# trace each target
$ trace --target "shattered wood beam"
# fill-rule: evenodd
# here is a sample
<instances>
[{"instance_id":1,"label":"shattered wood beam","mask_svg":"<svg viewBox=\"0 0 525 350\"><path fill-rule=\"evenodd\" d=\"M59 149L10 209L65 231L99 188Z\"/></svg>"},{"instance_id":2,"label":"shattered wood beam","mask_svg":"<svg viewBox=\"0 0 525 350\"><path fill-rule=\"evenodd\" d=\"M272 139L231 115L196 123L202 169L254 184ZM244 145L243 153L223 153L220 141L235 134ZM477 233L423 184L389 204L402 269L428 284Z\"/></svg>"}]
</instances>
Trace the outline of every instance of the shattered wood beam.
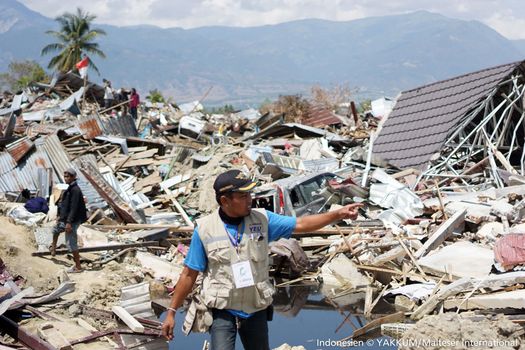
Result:
<instances>
[{"instance_id":1,"label":"shattered wood beam","mask_svg":"<svg viewBox=\"0 0 525 350\"><path fill-rule=\"evenodd\" d=\"M22 343L30 349L39 350L58 350L58 349L42 339L35 335L31 333L8 318L0 314L0 329L8 334L13 338L18 341Z\"/></svg>"},{"instance_id":2,"label":"shattered wood beam","mask_svg":"<svg viewBox=\"0 0 525 350\"><path fill-rule=\"evenodd\" d=\"M92 252L112 250L117 250L138 247L159 246L159 241L148 241L146 242L142 242L125 244L107 245L102 246L90 247L79 248L78 252ZM44 256L51 255L51 252L47 251L42 252L33 252L31 256ZM61 255L70 253L68 249L57 249L55 254Z\"/></svg>"},{"instance_id":3,"label":"shattered wood beam","mask_svg":"<svg viewBox=\"0 0 525 350\"><path fill-rule=\"evenodd\" d=\"M483 289L494 291L500 290L506 287L525 283L525 271L519 271L498 275L489 275L482 280L473 278L462 278L445 287L417 308L411 316L411 319L418 320L432 312L438 304L448 298L464 292L470 291L474 288Z\"/></svg>"},{"instance_id":4,"label":"shattered wood beam","mask_svg":"<svg viewBox=\"0 0 525 350\"><path fill-rule=\"evenodd\" d=\"M86 161L80 160L80 170L97 191L102 198L104 199L120 218L127 223L144 223L143 219L136 210L132 208L104 178L95 166Z\"/></svg>"}]
</instances>

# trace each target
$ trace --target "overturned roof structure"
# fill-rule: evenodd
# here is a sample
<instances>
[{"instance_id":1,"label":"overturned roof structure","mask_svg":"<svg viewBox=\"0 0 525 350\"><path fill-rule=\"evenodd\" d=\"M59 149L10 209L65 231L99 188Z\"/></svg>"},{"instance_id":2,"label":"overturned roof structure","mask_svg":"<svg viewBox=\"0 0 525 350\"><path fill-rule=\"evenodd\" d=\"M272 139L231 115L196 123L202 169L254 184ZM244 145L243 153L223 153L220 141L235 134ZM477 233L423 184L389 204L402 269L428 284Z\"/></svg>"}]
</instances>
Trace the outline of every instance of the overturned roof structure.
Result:
<instances>
[{"instance_id":1,"label":"overturned roof structure","mask_svg":"<svg viewBox=\"0 0 525 350\"><path fill-rule=\"evenodd\" d=\"M380 133L374 143L373 153L399 168L417 168L424 171L422 177L445 170L455 175L461 175L467 167L482 160L493 162L497 161L507 171L515 172L514 167L520 168L523 175L524 146L524 107L523 96L525 88L525 60L490 68L427 85L403 92L398 99L394 109L384 124Z\"/></svg>"}]
</instances>

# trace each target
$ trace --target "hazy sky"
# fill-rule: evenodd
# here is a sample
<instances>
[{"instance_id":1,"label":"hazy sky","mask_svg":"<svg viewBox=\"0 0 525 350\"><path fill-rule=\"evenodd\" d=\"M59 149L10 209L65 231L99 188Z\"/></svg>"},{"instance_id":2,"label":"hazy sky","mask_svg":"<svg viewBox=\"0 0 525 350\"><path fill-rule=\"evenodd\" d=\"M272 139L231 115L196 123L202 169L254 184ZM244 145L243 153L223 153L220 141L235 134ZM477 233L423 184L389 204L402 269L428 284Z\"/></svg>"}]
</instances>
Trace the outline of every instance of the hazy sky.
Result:
<instances>
[{"instance_id":1,"label":"hazy sky","mask_svg":"<svg viewBox=\"0 0 525 350\"><path fill-rule=\"evenodd\" d=\"M54 17L68 11L74 11L78 6L98 16L96 22L122 26L144 24L156 25L162 27L179 27L188 28L212 25L241 26L254 26L279 23L298 19L317 18L342 21L374 16L379 16L425 10L440 13L448 17L480 21L490 26L509 39L525 39L525 0L316 0L146 0L92 0L88 2L84 0L18 0L28 7L49 17Z\"/></svg>"}]
</instances>

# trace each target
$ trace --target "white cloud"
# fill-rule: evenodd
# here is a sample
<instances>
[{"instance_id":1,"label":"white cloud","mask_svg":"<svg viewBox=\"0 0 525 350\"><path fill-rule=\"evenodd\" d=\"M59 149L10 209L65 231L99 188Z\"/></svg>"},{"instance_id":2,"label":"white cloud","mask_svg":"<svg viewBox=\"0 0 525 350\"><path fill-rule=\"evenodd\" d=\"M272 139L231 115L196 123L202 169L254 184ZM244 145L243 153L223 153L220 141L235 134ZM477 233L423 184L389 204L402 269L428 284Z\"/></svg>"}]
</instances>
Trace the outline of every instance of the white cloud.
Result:
<instances>
[{"instance_id":1,"label":"white cloud","mask_svg":"<svg viewBox=\"0 0 525 350\"><path fill-rule=\"evenodd\" d=\"M440 13L446 16L468 20L478 20L490 26L505 36L512 39L525 39L525 33L522 29L525 24L525 0L508 0L504 1L492 0L391 0L387 1L381 0L93 0L89 2L82 0L19 0L26 6L47 16L54 17L68 11L73 12L77 6L98 16L96 22L121 26L147 24L163 27L179 27L188 28L213 25L240 26L253 26L279 23L298 19L315 18L343 21L372 16L381 16L423 10Z\"/></svg>"}]
</instances>

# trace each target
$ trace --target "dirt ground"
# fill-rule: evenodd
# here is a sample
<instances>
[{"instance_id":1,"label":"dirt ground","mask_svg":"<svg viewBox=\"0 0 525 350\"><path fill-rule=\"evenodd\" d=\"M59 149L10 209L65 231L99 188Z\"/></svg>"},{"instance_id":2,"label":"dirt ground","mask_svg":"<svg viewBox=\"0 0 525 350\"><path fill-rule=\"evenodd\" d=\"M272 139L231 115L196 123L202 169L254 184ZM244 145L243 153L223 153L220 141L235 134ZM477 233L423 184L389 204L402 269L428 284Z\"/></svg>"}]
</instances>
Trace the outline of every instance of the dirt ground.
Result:
<instances>
[{"instance_id":1,"label":"dirt ground","mask_svg":"<svg viewBox=\"0 0 525 350\"><path fill-rule=\"evenodd\" d=\"M524 350L525 344L524 331L522 327L512 322L503 315L499 315L496 319L492 320L485 318L474 321L470 319L454 313L447 313L428 317L420 321L412 328L404 334L401 340L399 350L408 350L425 349L429 350L448 349L462 350L475 349Z\"/></svg>"},{"instance_id":2,"label":"dirt ground","mask_svg":"<svg viewBox=\"0 0 525 350\"><path fill-rule=\"evenodd\" d=\"M125 286L138 283L144 281L144 276L135 264L133 258L126 258L125 263L110 262L100 269L92 269L84 260L82 265L86 267L83 273L65 274L65 270L74 263L65 255L53 257L34 257L30 254L36 250L34 235L28 227L13 224L7 217L0 217L0 257L3 261L12 275L19 275L26 279L22 289L32 286L37 294L46 294L56 288L62 279L67 278L76 283L75 291L62 297L62 301L54 304L39 306L39 309L65 322L52 322L54 326L67 336L69 340L80 338L90 334L86 329L78 325L75 319L79 317L98 330L104 330L118 326L114 322L104 319L87 317L81 313L83 305L99 309L108 310L120 300L121 288ZM37 318L33 318L20 323L29 330L37 333L39 327L48 322ZM103 341L87 345L77 345L74 349L111 349L108 343ZM95 254L81 254L81 259L95 259Z\"/></svg>"}]
</instances>

